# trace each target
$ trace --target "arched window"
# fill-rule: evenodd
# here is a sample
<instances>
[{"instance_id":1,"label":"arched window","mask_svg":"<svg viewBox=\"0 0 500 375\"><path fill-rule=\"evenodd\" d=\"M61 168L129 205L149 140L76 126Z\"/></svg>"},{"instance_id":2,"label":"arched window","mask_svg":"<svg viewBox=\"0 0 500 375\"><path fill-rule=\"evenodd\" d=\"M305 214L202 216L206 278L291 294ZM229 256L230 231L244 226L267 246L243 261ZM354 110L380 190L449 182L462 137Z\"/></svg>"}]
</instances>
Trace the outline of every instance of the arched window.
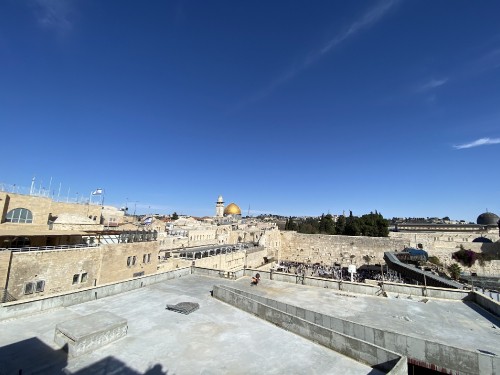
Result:
<instances>
[{"instance_id":1,"label":"arched window","mask_svg":"<svg viewBox=\"0 0 500 375\"><path fill-rule=\"evenodd\" d=\"M33 219L32 217L32 213L30 210L23 208L17 208L8 212L6 218L6 222L19 223L32 223Z\"/></svg>"}]
</instances>

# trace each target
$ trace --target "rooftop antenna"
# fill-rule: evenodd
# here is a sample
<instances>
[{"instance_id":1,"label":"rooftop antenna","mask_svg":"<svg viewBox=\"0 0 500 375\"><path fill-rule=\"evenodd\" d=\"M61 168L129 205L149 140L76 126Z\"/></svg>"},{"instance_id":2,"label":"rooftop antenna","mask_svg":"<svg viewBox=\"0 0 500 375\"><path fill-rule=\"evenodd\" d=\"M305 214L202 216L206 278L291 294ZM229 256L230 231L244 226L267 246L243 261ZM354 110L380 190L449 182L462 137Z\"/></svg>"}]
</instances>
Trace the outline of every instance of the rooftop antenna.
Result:
<instances>
[{"instance_id":1,"label":"rooftop antenna","mask_svg":"<svg viewBox=\"0 0 500 375\"><path fill-rule=\"evenodd\" d=\"M35 177L33 177L32 180L30 191L30 195L33 195L35 182Z\"/></svg>"},{"instance_id":2,"label":"rooftop antenna","mask_svg":"<svg viewBox=\"0 0 500 375\"><path fill-rule=\"evenodd\" d=\"M249 204L247 215L247 217L250 217L250 206Z\"/></svg>"}]
</instances>

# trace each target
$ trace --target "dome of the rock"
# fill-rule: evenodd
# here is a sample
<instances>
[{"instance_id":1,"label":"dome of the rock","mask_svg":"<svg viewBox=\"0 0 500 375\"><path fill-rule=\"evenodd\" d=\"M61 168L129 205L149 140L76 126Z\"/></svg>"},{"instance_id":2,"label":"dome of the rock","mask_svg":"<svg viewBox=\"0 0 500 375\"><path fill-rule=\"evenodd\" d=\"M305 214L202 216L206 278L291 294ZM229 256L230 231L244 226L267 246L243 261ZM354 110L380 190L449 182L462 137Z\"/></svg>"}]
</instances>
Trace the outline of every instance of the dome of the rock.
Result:
<instances>
[{"instance_id":1,"label":"dome of the rock","mask_svg":"<svg viewBox=\"0 0 500 375\"><path fill-rule=\"evenodd\" d=\"M234 203L230 203L224 210L224 215L241 215L241 209Z\"/></svg>"}]
</instances>

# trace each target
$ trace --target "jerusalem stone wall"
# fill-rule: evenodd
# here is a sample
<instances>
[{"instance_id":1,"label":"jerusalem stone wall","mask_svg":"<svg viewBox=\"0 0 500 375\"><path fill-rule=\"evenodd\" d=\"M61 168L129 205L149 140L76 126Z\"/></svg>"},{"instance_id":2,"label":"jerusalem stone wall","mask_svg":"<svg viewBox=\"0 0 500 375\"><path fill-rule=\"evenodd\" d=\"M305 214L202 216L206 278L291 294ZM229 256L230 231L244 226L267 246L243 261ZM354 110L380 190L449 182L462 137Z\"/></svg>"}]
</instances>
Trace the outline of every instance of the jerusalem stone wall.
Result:
<instances>
[{"instance_id":1,"label":"jerusalem stone wall","mask_svg":"<svg viewBox=\"0 0 500 375\"><path fill-rule=\"evenodd\" d=\"M160 233L158 239L159 244L161 250L170 250L177 249L190 246L189 244L190 242L188 237L176 237L168 236L164 233Z\"/></svg>"},{"instance_id":2,"label":"jerusalem stone wall","mask_svg":"<svg viewBox=\"0 0 500 375\"><path fill-rule=\"evenodd\" d=\"M429 255L438 257L445 269L450 265L457 262L452 259L452 254L460 249L461 244L466 249L472 250L478 253L495 254L500 257L500 242L487 243L471 242L482 235L487 238L493 241L498 241L498 233L488 233L484 234L472 233L441 232L437 233L423 232L391 232L390 237L396 239L402 239L408 241L412 247L416 247L418 244L422 244L423 249L427 251ZM500 260L485 262L484 267L477 262L470 268L460 264L462 271L476 273L481 276L496 276L500 275Z\"/></svg>"},{"instance_id":3,"label":"jerusalem stone wall","mask_svg":"<svg viewBox=\"0 0 500 375\"><path fill-rule=\"evenodd\" d=\"M159 250L157 241L125 244L114 244L92 247L58 250L19 252L13 252L8 283L8 292L17 299L23 299L76 290L96 285L133 278L135 274L142 272L146 275L157 273L158 255ZM45 281L45 287L43 292L24 295L24 287L27 282L36 282L41 280ZM135 264L127 265L128 256L136 258ZM143 254L151 254L149 263L144 263ZM73 275L79 275L77 283L73 283ZM87 275L82 279L83 274Z\"/></svg>"},{"instance_id":4,"label":"jerusalem stone wall","mask_svg":"<svg viewBox=\"0 0 500 375\"><path fill-rule=\"evenodd\" d=\"M458 250L461 245L476 252L500 254L500 242L490 243L478 243L471 241L479 236L473 234L443 233L391 233L389 238L341 236L300 234L295 232L285 231L281 233L281 247L276 257L282 260L317 263L322 262L326 264L339 263L344 266L352 263L358 265L366 264L364 257L368 255L370 259L370 264L384 264L383 253L387 251L400 251L407 247L415 247L420 243L430 256L437 256L445 269L451 264L456 263L452 258L452 254ZM500 276L500 260L485 262L483 267L477 261L471 268L460 265L464 272L474 272L481 276Z\"/></svg>"},{"instance_id":5,"label":"jerusalem stone wall","mask_svg":"<svg viewBox=\"0 0 500 375\"><path fill-rule=\"evenodd\" d=\"M134 278L134 274L143 273L143 275L150 275L156 273L158 263L159 245L157 241L149 242L125 243L104 245L100 247L102 251L102 259L100 276L96 283L101 284ZM135 256L135 264L127 265L127 258ZM147 257L151 253L149 263ZM144 255L146 255L146 259L144 259Z\"/></svg>"},{"instance_id":6,"label":"jerusalem stone wall","mask_svg":"<svg viewBox=\"0 0 500 375\"><path fill-rule=\"evenodd\" d=\"M101 250L98 246L91 248L82 248L59 250L22 252L14 252L12 255L11 269L8 282L8 292L17 299L23 299L82 289L94 285L94 280L99 278L101 261ZM27 282L36 282L41 280L45 281L45 287L43 292L28 295L24 295L24 287ZM73 277L76 273L80 275L87 272L87 280L73 284Z\"/></svg>"},{"instance_id":7,"label":"jerusalem stone wall","mask_svg":"<svg viewBox=\"0 0 500 375\"><path fill-rule=\"evenodd\" d=\"M366 263L363 259L364 256L370 256L370 263L384 263L383 256L384 252L391 251L399 251L409 245L408 241L403 239L372 237L339 236L335 235L301 234L296 232L284 231L281 234L281 246L277 257L281 260L318 263L322 262L326 264L339 263L343 265L354 264L360 265Z\"/></svg>"},{"instance_id":8,"label":"jerusalem stone wall","mask_svg":"<svg viewBox=\"0 0 500 375\"><path fill-rule=\"evenodd\" d=\"M0 209L2 214L1 221L4 222L6 213L16 208L27 208L32 212L34 225L46 225L50 214L53 216L57 216L63 213L68 213L86 217L96 217L97 223L99 223L102 207L97 205L87 205L52 201L52 199L43 197L6 193L0 193Z\"/></svg>"},{"instance_id":9,"label":"jerusalem stone wall","mask_svg":"<svg viewBox=\"0 0 500 375\"><path fill-rule=\"evenodd\" d=\"M11 254L11 251L6 250L4 251L0 251L0 289L4 289L6 285L9 267Z\"/></svg>"}]
</instances>

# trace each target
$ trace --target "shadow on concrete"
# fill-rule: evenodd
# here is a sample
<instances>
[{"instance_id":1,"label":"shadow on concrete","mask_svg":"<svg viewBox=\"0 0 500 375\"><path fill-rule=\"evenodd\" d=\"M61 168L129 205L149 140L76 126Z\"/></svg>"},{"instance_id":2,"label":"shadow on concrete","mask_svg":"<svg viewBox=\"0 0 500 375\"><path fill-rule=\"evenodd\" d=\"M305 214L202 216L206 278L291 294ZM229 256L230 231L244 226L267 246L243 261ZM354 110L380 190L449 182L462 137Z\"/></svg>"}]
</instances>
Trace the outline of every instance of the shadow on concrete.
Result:
<instances>
[{"instance_id":1,"label":"shadow on concrete","mask_svg":"<svg viewBox=\"0 0 500 375\"><path fill-rule=\"evenodd\" d=\"M468 307L476 312L489 321L497 327L500 327L500 319L480 306L475 303L471 301L463 301Z\"/></svg>"},{"instance_id":2,"label":"shadow on concrete","mask_svg":"<svg viewBox=\"0 0 500 375\"><path fill-rule=\"evenodd\" d=\"M105 358L75 372L70 372L68 371L64 374L79 375L96 375L94 374L101 375L113 374L128 375L175 375L173 374L169 374L167 370L163 371L162 365L157 364L152 367L148 369L143 373L129 367L123 362L111 356Z\"/></svg>"},{"instance_id":3,"label":"shadow on concrete","mask_svg":"<svg viewBox=\"0 0 500 375\"><path fill-rule=\"evenodd\" d=\"M142 373L129 367L123 362L111 356L105 358L77 371L73 372L66 369L68 362L67 345L56 351L50 346L35 337L8 345L0 347L0 375L16 375L35 374L40 375L44 374L53 375L80 375L95 374L102 375L113 374L136 375L176 375L174 374L169 374L168 370L163 370L162 365L156 364Z\"/></svg>"},{"instance_id":4,"label":"shadow on concrete","mask_svg":"<svg viewBox=\"0 0 500 375\"><path fill-rule=\"evenodd\" d=\"M41 374L53 374L55 375L64 374L63 370L67 365L67 348L65 347L59 350L55 350L37 338L34 337L29 339L17 342L0 348L0 374L30 374L34 373Z\"/></svg>"}]
</instances>

